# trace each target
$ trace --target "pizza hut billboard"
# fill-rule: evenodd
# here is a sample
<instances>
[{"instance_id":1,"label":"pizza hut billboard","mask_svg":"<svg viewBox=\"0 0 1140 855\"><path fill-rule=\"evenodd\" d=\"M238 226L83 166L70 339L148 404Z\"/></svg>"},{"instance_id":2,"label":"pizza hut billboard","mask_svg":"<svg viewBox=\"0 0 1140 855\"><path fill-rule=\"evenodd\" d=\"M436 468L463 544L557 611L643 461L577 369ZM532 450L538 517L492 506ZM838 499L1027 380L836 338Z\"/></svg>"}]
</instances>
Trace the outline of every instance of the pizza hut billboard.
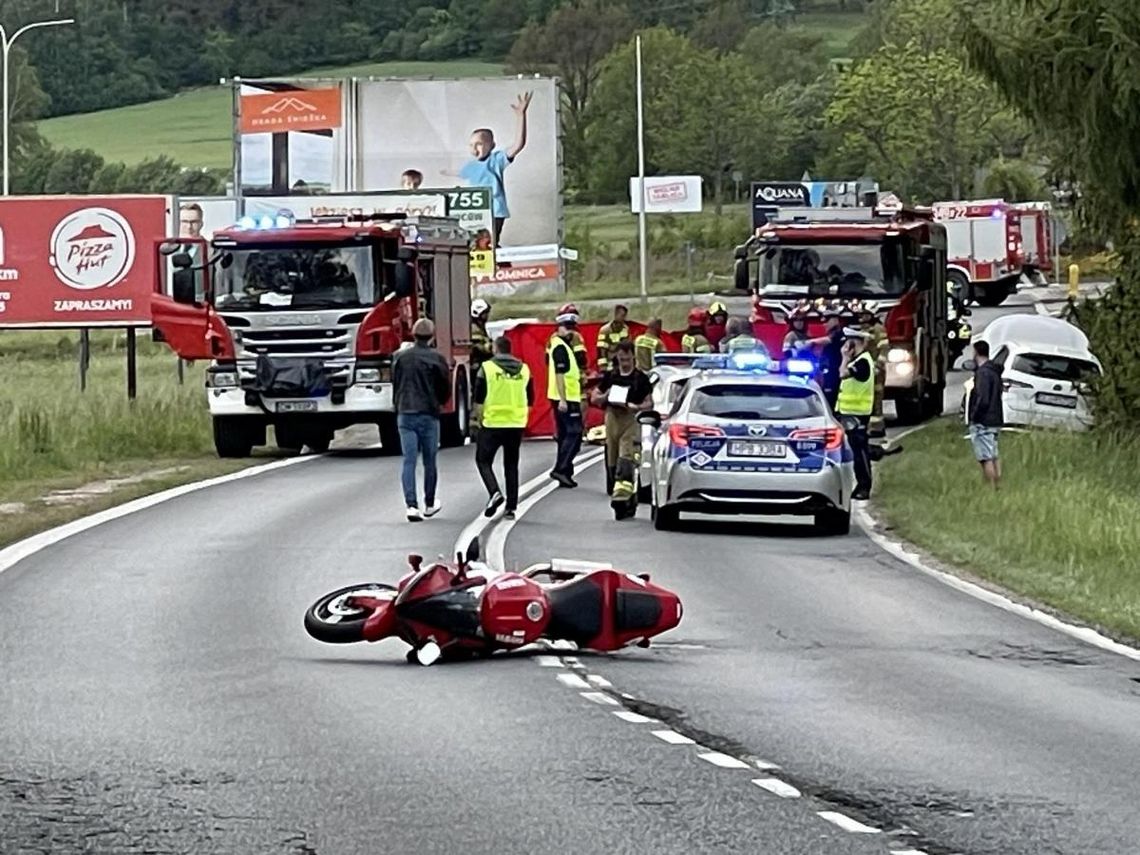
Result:
<instances>
[{"instance_id":1,"label":"pizza hut billboard","mask_svg":"<svg viewBox=\"0 0 1140 855\"><path fill-rule=\"evenodd\" d=\"M171 213L170 198L163 196L39 196L0 198L0 328L131 326L150 326L150 297L156 282L155 241L167 236Z\"/></svg>"}]
</instances>

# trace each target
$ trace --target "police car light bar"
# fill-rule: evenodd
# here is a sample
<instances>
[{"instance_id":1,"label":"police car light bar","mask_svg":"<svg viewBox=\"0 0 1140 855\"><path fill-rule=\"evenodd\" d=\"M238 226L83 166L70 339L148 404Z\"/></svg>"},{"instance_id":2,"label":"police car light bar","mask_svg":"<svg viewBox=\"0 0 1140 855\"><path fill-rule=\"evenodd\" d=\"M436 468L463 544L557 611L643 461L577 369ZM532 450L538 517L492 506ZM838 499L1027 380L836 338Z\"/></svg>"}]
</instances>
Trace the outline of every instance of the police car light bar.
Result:
<instances>
[{"instance_id":1,"label":"police car light bar","mask_svg":"<svg viewBox=\"0 0 1140 855\"><path fill-rule=\"evenodd\" d=\"M690 353L654 353L653 360L654 365L688 365L705 356L704 354Z\"/></svg>"},{"instance_id":2,"label":"police car light bar","mask_svg":"<svg viewBox=\"0 0 1140 855\"><path fill-rule=\"evenodd\" d=\"M782 374L798 377L810 377L818 369L812 360L805 358L790 358L782 361L774 360L765 353L751 352L739 352L732 354L703 355L691 362L693 369L749 371L761 373Z\"/></svg>"}]
</instances>

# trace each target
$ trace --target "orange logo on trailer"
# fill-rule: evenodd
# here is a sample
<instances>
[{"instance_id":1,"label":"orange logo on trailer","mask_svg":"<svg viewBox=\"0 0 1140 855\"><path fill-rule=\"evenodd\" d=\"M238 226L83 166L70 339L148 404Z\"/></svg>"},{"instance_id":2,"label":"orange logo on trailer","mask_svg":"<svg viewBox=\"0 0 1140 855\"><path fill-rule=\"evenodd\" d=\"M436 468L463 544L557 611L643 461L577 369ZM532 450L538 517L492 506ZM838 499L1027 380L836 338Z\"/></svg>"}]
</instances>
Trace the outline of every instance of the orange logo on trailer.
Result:
<instances>
[{"instance_id":1,"label":"orange logo on trailer","mask_svg":"<svg viewBox=\"0 0 1140 855\"><path fill-rule=\"evenodd\" d=\"M332 88L263 93L241 96L240 111L240 124L242 133L272 133L340 128L342 121L341 88Z\"/></svg>"}]
</instances>

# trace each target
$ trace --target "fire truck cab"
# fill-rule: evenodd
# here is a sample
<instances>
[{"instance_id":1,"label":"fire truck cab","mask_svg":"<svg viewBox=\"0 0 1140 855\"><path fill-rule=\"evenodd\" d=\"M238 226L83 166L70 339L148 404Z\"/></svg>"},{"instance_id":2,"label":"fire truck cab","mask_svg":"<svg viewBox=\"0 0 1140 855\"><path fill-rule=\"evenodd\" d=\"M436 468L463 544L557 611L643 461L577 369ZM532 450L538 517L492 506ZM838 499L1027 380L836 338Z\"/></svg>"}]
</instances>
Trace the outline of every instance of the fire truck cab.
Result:
<instances>
[{"instance_id":1,"label":"fire truck cab","mask_svg":"<svg viewBox=\"0 0 1140 855\"><path fill-rule=\"evenodd\" d=\"M948 367L945 231L926 210L882 206L850 208L785 208L758 228L747 242L736 248L735 287L754 293L753 329L771 353L782 353L790 313L800 301L858 304L873 311L883 324L889 341L884 398L894 401L899 422L913 424L942 414ZM827 335L823 320L814 317L808 324L811 337Z\"/></svg>"},{"instance_id":2,"label":"fire truck cab","mask_svg":"<svg viewBox=\"0 0 1140 855\"><path fill-rule=\"evenodd\" d=\"M205 385L217 453L223 457L246 457L255 446L266 444L266 428L272 424L277 446L289 451L327 451L335 431L356 424L377 424L385 452L399 452L392 379L393 356L412 341L411 328L417 317L429 317L436 323L436 347L450 365L452 396L441 416L441 444L461 446L467 437L469 405L470 307L469 236L456 219L384 214L297 220L286 210L273 217L249 218L215 233L211 239L169 238L157 245L160 275L152 301L153 323L159 336L184 360L208 360Z\"/></svg>"},{"instance_id":3,"label":"fire truck cab","mask_svg":"<svg viewBox=\"0 0 1140 855\"><path fill-rule=\"evenodd\" d=\"M938 202L932 206L934 217L946 229L948 265L947 279L952 293L964 304L974 301L983 306L996 307L1014 292L1026 269L1025 246L1022 231L1022 211L998 198L972 201Z\"/></svg>"}]
</instances>

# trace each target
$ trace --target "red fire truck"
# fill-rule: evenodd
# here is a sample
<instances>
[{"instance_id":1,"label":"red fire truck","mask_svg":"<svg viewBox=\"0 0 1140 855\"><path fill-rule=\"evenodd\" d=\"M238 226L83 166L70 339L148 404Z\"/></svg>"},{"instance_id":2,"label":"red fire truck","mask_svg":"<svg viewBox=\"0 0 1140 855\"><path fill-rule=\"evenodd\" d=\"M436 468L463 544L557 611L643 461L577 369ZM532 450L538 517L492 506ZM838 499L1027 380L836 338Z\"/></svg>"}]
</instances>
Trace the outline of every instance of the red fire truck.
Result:
<instances>
[{"instance_id":1,"label":"red fire truck","mask_svg":"<svg viewBox=\"0 0 1140 855\"><path fill-rule=\"evenodd\" d=\"M1043 286L1048 284L1048 275L1054 271L1054 255L1056 251L1052 207L1049 202L1040 201L1018 203L1012 207L1020 214L1024 259L1024 267L1026 275L1035 285Z\"/></svg>"},{"instance_id":2,"label":"red fire truck","mask_svg":"<svg viewBox=\"0 0 1140 855\"><path fill-rule=\"evenodd\" d=\"M266 442L266 426L273 425L277 446L290 450L327 450L335 431L355 424L377 423L383 448L391 454L400 450L393 400L392 365L393 355L411 340L411 326L419 316L430 317L436 324L436 346L451 366L452 398L442 416L442 445L462 445L466 438L469 407L470 303L469 236L456 219L384 214L297 220L286 210L273 217L245 218L234 226L215 232L208 244L200 239L166 239L158 245L160 281L152 298L153 324L161 336L183 360L208 360L206 389L217 453L223 457L243 457ZM168 258L173 271L166 288Z\"/></svg>"},{"instance_id":3,"label":"red fire truck","mask_svg":"<svg viewBox=\"0 0 1140 855\"><path fill-rule=\"evenodd\" d=\"M948 366L945 229L934 221L930 211L897 207L859 208L783 208L736 250L736 288L754 293L753 330L772 354L782 353L789 312L803 300L845 304L857 303L875 312L883 324L890 343L886 379L886 399L894 401L899 422L916 423L942 414ZM809 333L814 337L826 334L821 318L809 322Z\"/></svg>"},{"instance_id":4,"label":"red fire truck","mask_svg":"<svg viewBox=\"0 0 1140 855\"><path fill-rule=\"evenodd\" d=\"M1025 247L1022 231L1022 212L1015 206L998 199L940 202L933 204L934 218L945 227L949 270L947 276L951 291L966 304L972 300L983 306L998 306L1013 293L1026 268Z\"/></svg>"}]
</instances>

